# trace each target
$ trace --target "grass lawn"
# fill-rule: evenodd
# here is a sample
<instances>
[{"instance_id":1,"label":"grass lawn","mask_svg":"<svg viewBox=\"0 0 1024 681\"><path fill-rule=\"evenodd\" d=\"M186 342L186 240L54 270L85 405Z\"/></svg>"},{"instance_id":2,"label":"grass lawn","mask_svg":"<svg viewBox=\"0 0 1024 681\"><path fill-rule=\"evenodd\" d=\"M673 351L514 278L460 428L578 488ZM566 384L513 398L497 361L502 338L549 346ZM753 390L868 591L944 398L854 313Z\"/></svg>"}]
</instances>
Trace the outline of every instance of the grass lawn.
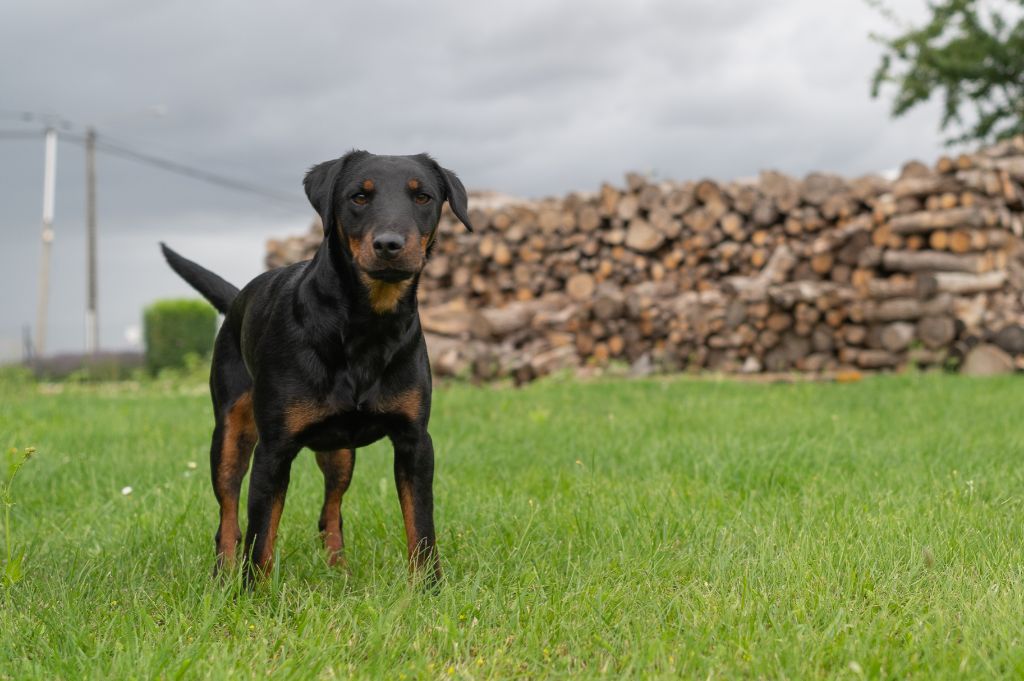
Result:
<instances>
[{"instance_id":1,"label":"grass lawn","mask_svg":"<svg viewBox=\"0 0 1024 681\"><path fill-rule=\"evenodd\" d=\"M528 678L569 676L727 678L971 678L1024 676L1024 425L1024 382L910 375L851 384L756 385L702 380L545 382L519 390L454 386L437 390L431 428L438 457L436 480L438 539L447 582L432 596L407 585L402 524L387 446L361 449L344 509L350 573L327 567L315 534L323 481L310 453L297 459L280 532L278 566L270 582L251 594L211 579L216 510L208 473L209 402L201 387L71 387L45 395L33 384L0 384L0 446L38 449L14 482L11 539L26 554L23 580L0 592L0 678Z\"/></svg>"}]
</instances>

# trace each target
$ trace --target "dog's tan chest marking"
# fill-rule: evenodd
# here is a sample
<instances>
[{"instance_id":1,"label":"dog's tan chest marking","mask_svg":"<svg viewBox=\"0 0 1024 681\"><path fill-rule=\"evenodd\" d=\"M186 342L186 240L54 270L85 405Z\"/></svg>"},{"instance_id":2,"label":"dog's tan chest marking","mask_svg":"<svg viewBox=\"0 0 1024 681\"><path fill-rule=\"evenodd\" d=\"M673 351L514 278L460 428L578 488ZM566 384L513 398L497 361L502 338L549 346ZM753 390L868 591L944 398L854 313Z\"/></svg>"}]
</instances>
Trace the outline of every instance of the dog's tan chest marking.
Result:
<instances>
[{"instance_id":1,"label":"dog's tan chest marking","mask_svg":"<svg viewBox=\"0 0 1024 681\"><path fill-rule=\"evenodd\" d=\"M404 295L409 289L411 282L407 280L396 282L386 282L373 279L361 271L359 277L367 288L370 305L374 312L378 314L393 312Z\"/></svg>"}]
</instances>

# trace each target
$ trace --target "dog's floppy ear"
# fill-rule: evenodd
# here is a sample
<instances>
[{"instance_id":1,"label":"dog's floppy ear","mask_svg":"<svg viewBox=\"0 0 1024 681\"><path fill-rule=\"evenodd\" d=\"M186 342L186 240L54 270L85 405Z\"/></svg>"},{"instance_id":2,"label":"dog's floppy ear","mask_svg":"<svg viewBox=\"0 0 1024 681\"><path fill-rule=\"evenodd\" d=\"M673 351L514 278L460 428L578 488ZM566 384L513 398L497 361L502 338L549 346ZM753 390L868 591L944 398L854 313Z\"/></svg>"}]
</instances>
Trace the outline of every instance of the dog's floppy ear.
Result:
<instances>
[{"instance_id":1,"label":"dog's floppy ear","mask_svg":"<svg viewBox=\"0 0 1024 681\"><path fill-rule=\"evenodd\" d=\"M439 167L442 176L444 181L448 202L454 214L462 223L471 233L473 229L468 216L468 198L466 190L461 180L457 177L455 173L443 167Z\"/></svg>"},{"instance_id":2,"label":"dog's floppy ear","mask_svg":"<svg viewBox=\"0 0 1024 681\"><path fill-rule=\"evenodd\" d=\"M306 174L303 182L306 195L312 206L320 216L326 235L331 233L336 222L333 209L334 201L334 191L342 171L347 163L355 159L368 155L369 152L354 150L337 159L320 163L311 168Z\"/></svg>"},{"instance_id":3,"label":"dog's floppy ear","mask_svg":"<svg viewBox=\"0 0 1024 681\"><path fill-rule=\"evenodd\" d=\"M427 154L420 154L419 158L428 164L434 169L444 186L446 194L445 198L448 202L453 213L469 231L474 231L468 216L468 197L465 187L453 171L443 168L432 158Z\"/></svg>"},{"instance_id":4,"label":"dog's floppy ear","mask_svg":"<svg viewBox=\"0 0 1024 681\"><path fill-rule=\"evenodd\" d=\"M320 216L325 232L329 231L329 225L334 222L331 207L333 196L333 186L337 177L337 172L341 162L341 158L320 163L310 169L306 174L303 181L305 192L310 203Z\"/></svg>"}]
</instances>

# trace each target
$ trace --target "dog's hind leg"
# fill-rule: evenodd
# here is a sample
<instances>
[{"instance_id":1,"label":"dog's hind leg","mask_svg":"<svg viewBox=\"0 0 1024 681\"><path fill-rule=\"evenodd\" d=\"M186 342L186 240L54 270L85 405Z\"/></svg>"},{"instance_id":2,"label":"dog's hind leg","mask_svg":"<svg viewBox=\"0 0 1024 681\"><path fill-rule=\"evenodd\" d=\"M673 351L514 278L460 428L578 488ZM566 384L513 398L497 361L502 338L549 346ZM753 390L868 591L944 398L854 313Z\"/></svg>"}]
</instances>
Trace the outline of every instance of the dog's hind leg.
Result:
<instances>
[{"instance_id":1,"label":"dog's hind leg","mask_svg":"<svg viewBox=\"0 0 1024 681\"><path fill-rule=\"evenodd\" d=\"M241 485L248 468L253 449L258 438L253 416L251 392L244 392L218 413L211 448L211 474L214 491L220 507L219 525L216 536L217 569L234 565L241 536L238 518L238 510Z\"/></svg>"},{"instance_id":2,"label":"dog's hind leg","mask_svg":"<svg viewBox=\"0 0 1024 681\"><path fill-rule=\"evenodd\" d=\"M340 449L332 451L316 451L316 460L324 476L325 490L323 506L318 525L319 530L328 554L329 565L345 565L344 552L343 519L341 513L342 498L348 488L352 478L355 461L355 451L351 449Z\"/></svg>"}]
</instances>

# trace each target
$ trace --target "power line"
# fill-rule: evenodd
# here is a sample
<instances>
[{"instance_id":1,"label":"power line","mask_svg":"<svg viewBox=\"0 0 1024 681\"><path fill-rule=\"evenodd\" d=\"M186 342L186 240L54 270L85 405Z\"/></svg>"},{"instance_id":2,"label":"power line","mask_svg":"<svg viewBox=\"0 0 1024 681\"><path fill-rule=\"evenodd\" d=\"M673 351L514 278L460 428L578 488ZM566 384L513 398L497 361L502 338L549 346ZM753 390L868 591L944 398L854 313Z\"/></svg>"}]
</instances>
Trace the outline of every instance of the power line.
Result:
<instances>
[{"instance_id":1,"label":"power line","mask_svg":"<svg viewBox=\"0 0 1024 681\"><path fill-rule=\"evenodd\" d=\"M96 149L102 152L155 167L168 172L225 188L256 195L294 209L304 204L296 195L282 192L247 181L212 172L136 149L123 143L113 141L109 136L103 135L96 138ZM49 127L60 127L62 138L84 147L86 143L86 137L69 131L76 125L66 119L57 115L25 111L0 110L0 118L31 123L44 123ZM41 137L45 131L0 130L0 140L27 139Z\"/></svg>"},{"instance_id":2,"label":"power line","mask_svg":"<svg viewBox=\"0 0 1024 681\"><path fill-rule=\"evenodd\" d=\"M122 144L112 143L105 136L99 135L96 142L97 151L116 156L158 168L165 171L225 188L257 195L292 208L297 208L302 204L296 196L242 180L211 172L189 165L134 149ZM85 136L65 132L62 137L81 146L85 146Z\"/></svg>"}]
</instances>

